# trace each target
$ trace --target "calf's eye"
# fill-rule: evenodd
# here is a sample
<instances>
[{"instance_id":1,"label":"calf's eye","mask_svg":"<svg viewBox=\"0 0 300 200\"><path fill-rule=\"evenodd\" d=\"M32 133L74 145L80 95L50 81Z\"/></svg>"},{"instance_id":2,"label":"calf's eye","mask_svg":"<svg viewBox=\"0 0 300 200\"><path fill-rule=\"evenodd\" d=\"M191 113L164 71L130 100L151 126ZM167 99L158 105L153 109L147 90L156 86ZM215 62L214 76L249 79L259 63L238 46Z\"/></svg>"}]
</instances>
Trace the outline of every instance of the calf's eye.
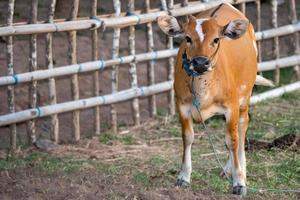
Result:
<instances>
[{"instance_id":1,"label":"calf's eye","mask_svg":"<svg viewBox=\"0 0 300 200\"><path fill-rule=\"evenodd\" d=\"M192 39L188 36L185 37L187 43L192 44Z\"/></svg>"},{"instance_id":2,"label":"calf's eye","mask_svg":"<svg viewBox=\"0 0 300 200\"><path fill-rule=\"evenodd\" d=\"M220 39L219 38L215 38L213 41L214 44L217 44L218 43Z\"/></svg>"}]
</instances>

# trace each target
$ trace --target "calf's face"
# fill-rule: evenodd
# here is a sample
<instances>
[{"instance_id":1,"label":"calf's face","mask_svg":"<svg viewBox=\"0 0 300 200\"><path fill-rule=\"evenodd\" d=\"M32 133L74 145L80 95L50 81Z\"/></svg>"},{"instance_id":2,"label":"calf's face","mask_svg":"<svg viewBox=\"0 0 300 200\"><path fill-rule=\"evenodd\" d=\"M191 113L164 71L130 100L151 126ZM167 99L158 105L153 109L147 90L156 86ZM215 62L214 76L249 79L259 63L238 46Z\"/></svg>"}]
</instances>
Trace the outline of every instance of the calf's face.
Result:
<instances>
[{"instance_id":1,"label":"calf's face","mask_svg":"<svg viewBox=\"0 0 300 200\"><path fill-rule=\"evenodd\" d=\"M207 71L211 71L216 62L221 39L225 38L230 39L237 39L241 37L245 32L249 23L245 20L239 19L231 21L227 25L223 27L218 25L217 21L213 18L197 19L194 16L190 15L187 21L183 24L179 24L175 17L169 16L162 16L158 18L158 24L162 31L168 35L174 37L183 39L185 51L187 57L191 64L192 70L196 71L201 74Z\"/></svg>"}]
</instances>

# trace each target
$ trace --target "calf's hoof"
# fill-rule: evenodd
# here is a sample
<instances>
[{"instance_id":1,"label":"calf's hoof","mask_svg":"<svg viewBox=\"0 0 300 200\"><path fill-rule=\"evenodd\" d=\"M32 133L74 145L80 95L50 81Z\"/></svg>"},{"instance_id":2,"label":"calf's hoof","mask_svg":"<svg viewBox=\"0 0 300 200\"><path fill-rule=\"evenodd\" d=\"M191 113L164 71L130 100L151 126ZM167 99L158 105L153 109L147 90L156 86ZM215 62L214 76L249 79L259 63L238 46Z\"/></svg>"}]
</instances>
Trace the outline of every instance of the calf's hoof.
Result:
<instances>
[{"instance_id":1,"label":"calf's hoof","mask_svg":"<svg viewBox=\"0 0 300 200\"><path fill-rule=\"evenodd\" d=\"M189 186L189 183L186 181L182 179L177 179L176 184L175 182L175 186L179 187L186 188Z\"/></svg>"},{"instance_id":2,"label":"calf's hoof","mask_svg":"<svg viewBox=\"0 0 300 200\"><path fill-rule=\"evenodd\" d=\"M234 186L233 189L233 194L240 195L241 196L245 196L247 194L247 190L246 186L242 186L238 185L236 186Z\"/></svg>"}]
</instances>

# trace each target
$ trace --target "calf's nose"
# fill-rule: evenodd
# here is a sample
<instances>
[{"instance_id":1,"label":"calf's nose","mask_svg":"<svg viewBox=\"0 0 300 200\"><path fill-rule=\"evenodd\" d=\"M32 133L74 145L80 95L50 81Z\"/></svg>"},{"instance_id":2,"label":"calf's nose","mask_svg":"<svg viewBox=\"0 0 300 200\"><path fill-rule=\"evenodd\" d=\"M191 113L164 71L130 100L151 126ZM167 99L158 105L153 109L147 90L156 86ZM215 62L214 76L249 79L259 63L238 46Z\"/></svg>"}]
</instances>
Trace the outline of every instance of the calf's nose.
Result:
<instances>
[{"instance_id":1,"label":"calf's nose","mask_svg":"<svg viewBox=\"0 0 300 200\"><path fill-rule=\"evenodd\" d=\"M199 56L199 57L194 58L192 61L193 66L195 71L196 71L201 74L202 73L204 73L209 68L210 64L210 62L208 58L203 56Z\"/></svg>"}]
</instances>

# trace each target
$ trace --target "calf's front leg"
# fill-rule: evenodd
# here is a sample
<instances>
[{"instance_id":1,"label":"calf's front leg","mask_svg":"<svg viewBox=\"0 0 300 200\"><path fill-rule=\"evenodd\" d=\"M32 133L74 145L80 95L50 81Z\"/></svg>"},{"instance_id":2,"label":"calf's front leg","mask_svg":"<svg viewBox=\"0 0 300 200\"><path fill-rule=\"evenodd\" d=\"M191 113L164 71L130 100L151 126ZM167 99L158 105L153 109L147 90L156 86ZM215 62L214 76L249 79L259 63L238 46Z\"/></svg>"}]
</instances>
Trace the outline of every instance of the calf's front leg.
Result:
<instances>
[{"instance_id":1,"label":"calf's front leg","mask_svg":"<svg viewBox=\"0 0 300 200\"><path fill-rule=\"evenodd\" d=\"M181 170L177 178L176 186L180 186L184 187L188 186L190 182L190 178L192 170L191 155L191 149L194 138L194 133L192 119L190 118L186 118L181 115L180 116L180 120L182 129L183 147L183 154L182 165Z\"/></svg>"}]
</instances>

